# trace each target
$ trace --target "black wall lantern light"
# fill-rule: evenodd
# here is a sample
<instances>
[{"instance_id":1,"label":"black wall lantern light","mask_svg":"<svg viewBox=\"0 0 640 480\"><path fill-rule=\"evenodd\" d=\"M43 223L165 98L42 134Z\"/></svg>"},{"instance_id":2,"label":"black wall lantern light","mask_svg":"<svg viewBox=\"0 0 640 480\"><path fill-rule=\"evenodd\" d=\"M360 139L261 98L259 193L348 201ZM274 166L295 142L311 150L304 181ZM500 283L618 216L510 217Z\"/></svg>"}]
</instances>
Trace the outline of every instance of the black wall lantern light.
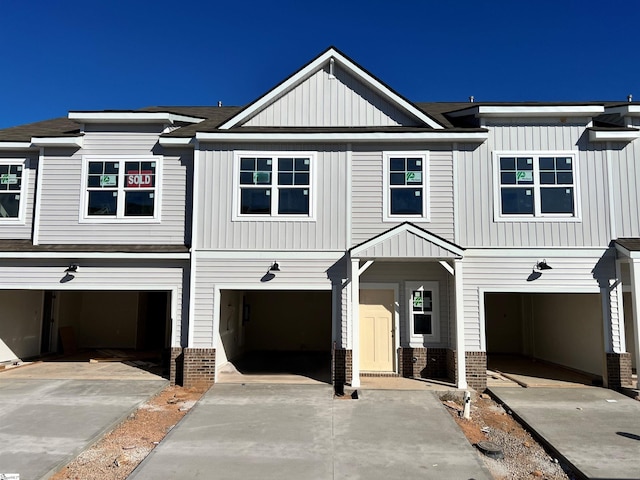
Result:
<instances>
[{"instance_id":1,"label":"black wall lantern light","mask_svg":"<svg viewBox=\"0 0 640 480\"><path fill-rule=\"evenodd\" d=\"M274 261L273 265L270 267L269 271L272 272L280 272L279 263L278 265L277 261Z\"/></svg>"},{"instance_id":2,"label":"black wall lantern light","mask_svg":"<svg viewBox=\"0 0 640 480\"><path fill-rule=\"evenodd\" d=\"M547 264L546 259L541 261L540 261L535 265L534 269L541 271L548 270L552 269L552 267Z\"/></svg>"},{"instance_id":3,"label":"black wall lantern light","mask_svg":"<svg viewBox=\"0 0 640 480\"><path fill-rule=\"evenodd\" d=\"M78 269L78 265L76 264L70 264L66 270L65 269L64 273L76 273Z\"/></svg>"}]
</instances>

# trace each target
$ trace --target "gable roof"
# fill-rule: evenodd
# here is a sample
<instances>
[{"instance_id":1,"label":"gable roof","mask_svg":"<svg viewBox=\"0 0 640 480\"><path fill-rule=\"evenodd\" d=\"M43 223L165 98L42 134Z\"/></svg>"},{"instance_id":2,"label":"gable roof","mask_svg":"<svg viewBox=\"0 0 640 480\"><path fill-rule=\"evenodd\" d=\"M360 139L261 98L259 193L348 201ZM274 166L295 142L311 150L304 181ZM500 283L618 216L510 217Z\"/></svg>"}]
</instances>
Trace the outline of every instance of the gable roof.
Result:
<instances>
[{"instance_id":1,"label":"gable roof","mask_svg":"<svg viewBox=\"0 0 640 480\"><path fill-rule=\"evenodd\" d=\"M408 115L416 119L425 126L435 129L440 129L444 127L411 102L404 98L353 61L334 47L329 48L282 82L219 126L222 131L238 126L268 106L328 63L336 62L365 85L377 92L386 99Z\"/></svg>"},{"instance_id":2,"label":"gable roof","mask_svg":"<svg viewBox=\"0 0 640 480\"><path fill-rule=\"evenodd\" d=\"M452 258L461 258L464 252L463 248L447 240L417 226L410 222L405 222L350 249L351 258L428 258L439 259Z\"/></svg>"}]
</instances>

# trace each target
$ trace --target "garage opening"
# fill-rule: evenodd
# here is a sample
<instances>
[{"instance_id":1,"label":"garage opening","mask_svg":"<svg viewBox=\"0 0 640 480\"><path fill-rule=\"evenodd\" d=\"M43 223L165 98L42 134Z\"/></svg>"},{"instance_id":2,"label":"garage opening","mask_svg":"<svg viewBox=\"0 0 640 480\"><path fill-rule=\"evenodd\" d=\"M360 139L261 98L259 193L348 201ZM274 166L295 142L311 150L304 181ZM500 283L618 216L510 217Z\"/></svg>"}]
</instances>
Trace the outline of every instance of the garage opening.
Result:
<instances>
[{"instance_id":1,"label":"garage opening","mask_svg":"<svg viewBox=\"0 0 640 480\"><path fill-rule=\"evenodd\" d=\"M18 290L14 291L0 291L0 300L4 308L0 311L0 362L11 362L36 358L54 361L74 360L113 361L127 361L159 374L168 372L168 360L166 352L170 344L171 327L170 304L170 292L158 291L51 291Z\"/></svg>"},{"instance_id":2,"label":"garage opening","mask_svg":"<svg viewBox=\"0 0 640 480\"><path fill-rule=\"evenodd\" d=\"M330 383L331 352L332 306L331 291L252 291L222 290L220 299L220 347L216 354L219 367L218 382L226 382L260 380L260 377L271 376L271 380L292 380L295 376Z\"/></svg>"},{"instance_id":3,"label":"garage opening","mask_svg":"<svg viewBox=\"0 0 640 480\"><path fill-rule=\"evenodd\" d=\"M591 385L602 385L605 356L604 352L602 308L600 294L513 293L485 293L485 328L489 375L488 384L499 384L503 381L514 382L523 386L557 386L573 383Z\"/></svg>"}]
</instances>

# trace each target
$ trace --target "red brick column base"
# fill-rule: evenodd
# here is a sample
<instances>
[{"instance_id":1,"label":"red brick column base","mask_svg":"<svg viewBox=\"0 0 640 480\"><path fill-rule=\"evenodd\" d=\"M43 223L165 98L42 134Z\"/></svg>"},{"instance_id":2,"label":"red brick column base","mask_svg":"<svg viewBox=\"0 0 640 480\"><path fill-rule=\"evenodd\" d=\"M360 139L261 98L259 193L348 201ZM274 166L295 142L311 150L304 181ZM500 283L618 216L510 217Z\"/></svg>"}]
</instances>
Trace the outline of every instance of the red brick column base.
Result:
<instances>
[{"instance_id":1,"label":"red brick column base","mask_svg":"<svg viewBox=\"0 0 640 480\"><path fill-rule=\"evenodd\" d=\"M169 367L170 379L170 385L183 385L183 351L182 347L172 347L170 350L170 363Z\"/></svg>"},{"instance_id":2,"label":"red brick column base","mask_svg":"<svg viewBox=\"0 0 640 480\"><path fill-rule=\"evenodd\" d=\"M346 384L350 384L352 380L352 350L342 349L333 349L332 382L335 387L342 387Z\"/></svg>"},{"instance_id":3,"label":"red brick column base","mask_svg":"<svg viewBox=\"0 0 640 480\"><path fill-rule=\"evenodd\" d=\"M469 387L481 392L487 388L487 361L486 352L474 351L465 351L466 379Z\"/></svg>"},{"instance_id":4,"label":"red brick column base","mask_svg":"<svg viewBox=\"0 0 640 480\"><path fill-rule=\"evenodd\" d=\"M212 348L185 348L183 352L183 386L189 388L207 388L213 385L215 377L215 356L216 350Z\"/></svg>"},{"instance_id":5,"label":"red brick column base","mask_svg":"<svg viewBox=\"0 0 640 480\"><path fill-rule=\"evenodd\" d=\"M450 375L448 363L449 349L443 348L423 348L401 347L399 354L400 367L399 370L401 376L408 378L416 378L453 379Z\"/></svg>"},{"instance_id":6,"label":"red brick column base","mask_svg":"<svg viewBox=\"0 0 640 480\"><path fill-rule=\"evenodd\" d=\"M632 381L631 353L606 353L607 367L608 388L613 389L618 389L624 386L631 386L633 382Z\"/></svg>"}]
</instances>

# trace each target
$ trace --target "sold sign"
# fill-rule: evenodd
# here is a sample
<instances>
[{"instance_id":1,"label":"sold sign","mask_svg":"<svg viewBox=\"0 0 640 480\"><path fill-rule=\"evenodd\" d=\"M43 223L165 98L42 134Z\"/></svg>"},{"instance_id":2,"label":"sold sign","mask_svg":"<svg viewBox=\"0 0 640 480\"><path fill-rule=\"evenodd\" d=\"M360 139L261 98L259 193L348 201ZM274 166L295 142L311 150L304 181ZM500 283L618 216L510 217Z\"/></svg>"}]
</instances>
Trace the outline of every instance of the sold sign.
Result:
<instances>
[{"instance_id":1,"label":"sold sign","mask_svg":"<svg viewBox=\"0 0 640 480\"><path fill-rule=\"evenodd\" d=\"M126 187L136 187L140 188L145 187L153 187L153 171L128 171L126 178Z\"/></svg>"}]
</instances>

